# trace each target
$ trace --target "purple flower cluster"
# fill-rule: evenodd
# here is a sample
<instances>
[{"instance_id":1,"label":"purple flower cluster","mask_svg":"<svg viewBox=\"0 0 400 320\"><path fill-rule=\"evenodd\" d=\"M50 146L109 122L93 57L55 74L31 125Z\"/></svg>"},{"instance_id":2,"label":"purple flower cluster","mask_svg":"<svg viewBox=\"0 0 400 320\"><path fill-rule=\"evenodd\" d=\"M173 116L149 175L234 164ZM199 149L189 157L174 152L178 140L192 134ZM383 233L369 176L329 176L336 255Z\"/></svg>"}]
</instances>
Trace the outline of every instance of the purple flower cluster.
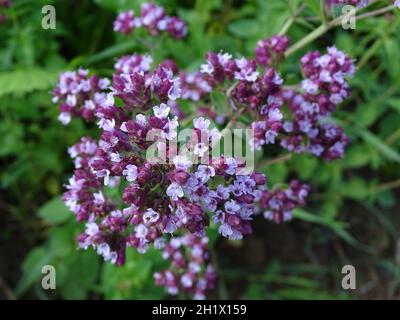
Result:
<instances>
[{"instance_id":1,"label":"purple flower cluster","mask_svg":"<svg viewBox=\"0 0 400 320\"><path fill-rule=\"evenodd\" d=\"M222 83L226 80L232 81L234 79L239 80L243 80L251 82L255 81L259 75L257 70L257 66L254 60L246 60L245 58L239 59L232 59L232 55L225 53L218 53L209 52L206 56L206 63L201 65L200 71L205 75L205 79L208 81L211 86L215 86Z\"/></svg>"},{"instance_id":2,"label":"purple flower cluster","mask_svg":"<svg viewBox=\"0 0 400 320\"><path fill-rule=\"evenodd\" d=\"M201 66L201 71L211 86L216 86L222 84L225 80L232 81L237 81L230 93L231 97L234 102L234 108L238 106L245 106L259 119L252 124L254 135L251 144L254 149L260 149L263 144L275 143L275 139L282 126L281 120L283 116L280 111L281 103L275 96L279 92L283 81L275 69L267 67L261 75L257 68L256 60L248 60L244 58L238 59L232 59L232 56L226 53L208 53L206 57L207 63Z\"/></svg>"},{"instance_id":3,"label":"purple flower cluster","mask_svg":"<svg viewBox=\"0 0 400 320\"><path fill-rule=\"evenodd\" d=\"M96 153L99 151L97 143L91 138L82 138L80 142L69 149L70 156L74 159L75 169L74 175L70 178L69 183L66 187L68 191L64 194L63 199L65 203L71 211L75 213L76 217L79 222L86 222L86 227L85 232L78 237L78 242L80 247L86 249L91 246L97 250L98 254L103 256L105 260L120 265L125 262L125 244L117 234L123 232L127 227L127 222L121 211L116 209L115 205L109 200L105 196L102 186L103 184L98 173L93 171L91 165L97 158ZM119 183L118 179L114 179L107 182L115 185ZM102 218L101 223L96 223L97 218Z\"/></svg>"},{"instance_id":4,"label":"purple flower cluster","mask_svg":"<svg viewBox=\"0 0 400 320\"><path fill-rule=\"evenodd\" d=\"M99 79L96 75L89 76L89 71L80 68L78 71L62 73L56 87L53 91L53 103L60 103L60 108L61 112L58 118L64 125L68 124L71 120L72 117L81 117L88 121L93 120L98 106L103 103L106 97L103 92L109 87L110 81L106 78Z\"/></svg>"},{"instance_id":5,"label":"purple flower cluster","mask_svg":"<svg viewBox=\"0 0 400 320\"><path fill-rule=\"evenodd\" d=\"M212 88L206 80L203 74L199 72L190 73L184 72L180 72L180 82L181 92L182 98L187 100L198 101L204 98L211 92Z\"/></svg>"},{"instance_id":6,"label":"purple flower cluster","mask_svg":"<svg viewBox=\"0 0 400 320\"><path fill-rule=\"evenodd\" d=\"M118 59L114 66L115 72L118 74L132 74L136 73L141 72L145 73L150 71L152 66L153 58L149 55L143 55L135 54L130 56L124 56Z\"/></svg>"},{"instance_id":7,"label":"purple flower cluster","mask_svg":"<svg viewBox=\"0 0 400 320\"><path fill-rule=\"evenodd\" d=\"M144 254L150 245L160 249L164 247L166 235L184 232L203 238L210 219L219 226L219 233L230 239L239 239L252 232L250 222L258 209L257 204L265 187L266 178L261 174L243 175L242 170L244 163L228 157L211 158L212 145L221 137L217 128L210 128L211 123L209 119L202 117L194 119L192 135L185 145L191 156L177 155L177 147L172 143L178 134L178 117L170 115L172 109L168 104L177 100L180 90L180 78L173 76L173 71L166 67L171 63L164 63L156 68L153 73L150 69L150 57L136 55L118 60L112 86L105 92L99 93L93 85L98 82L96 77L88 77L87 71L69 72L62 74L54 92L55 98L64 104L72 99L69 95L74 95L76 102L70 104L71 110L84 110L84 101L93 100L96 104L89 119L97 122L102 131L99 142L84 137L77 145L70 148L69 152L75 163L75 172L70 180L63 198L66 204L75 214L78 221L86 224L85 230L78 238L79 246L85 249L91 246L106 260L119 265L124 263L126 247L133 247ZM201 297L208 284L193 274L195 285L192 289L195 296ZM148 152L153 146L167 156L165 165L157 155L149 157ZM146 111L154 100L166 102L153 107L150 115L138 111ZM122 189L121 197L110 196L109 189ZM190 289L188 275L183 278L185 290ZM122 108L115 105L116 96L125 103ZM154 142L148 140L149 135L158 137ZM212 272L209 266L207 274L211 277ZM86 117L83 111L77 115ZM207 160L199 163L195 159ZM169 279L168 272L163 280ZM88 82L91 86L85 87Z\"/></svg>"},{"instance_id":8,"label":"purple flower cluster","mask_svg":"<svg viewBox=\"0 0 400 320\"><path fill-rule=\"evenodd\" d=\"M350 94L350 90L346 78L350 77L354 74L355 70L354 64L350 58L342 52L333 47L328 48L327 54L323 55L319 52L311 52L306 54L301 60L303 72L305 78L301 85L303 92L298 94L292 90L286 90L282 91L282 97L288 106L293 118L284 122L283 128L287 136L281 140L281 146L292 152L300 153L305 152L324 158L329 161L341 158L344 154L344 149L348 142L348 139L339 126L330 123L328 119L329 115L336 110L337 105L344 101Z\"/></svg>"},{"instance_id":9,"label":"purple flower cluster","mask_svg":"<svg viewBox=\"0 0 400 320\"><path fill-rule=\"evenodd\" d=\"M255 51L256 60L258 64L267 67L275 64L274 62L279 61L286 50L288 46L290 41L287 36L276 36L258 41Z\"/></svg>"},{"instance_id":10,"label":"purple flower cluster","mask_svg":"<svg viewBox=\"0 0 400 320\"><path fill-rule=\"evenodd\" d=\"M253 135L250 144L253 149L260 150L264 145L273 144L279 141L282 147L292 152L300 153L306 152L325 159L329 161L337 159L343 156L348 139L341 128L330 123L329 116L335 111L337 106L350 96L350 88L346 79L354 74L355 68L353 61L345 54L334 47L330 47L325 55L318 52L310 52L303 56L301 60L302 71L305 78L297 90L284 87L283 80L279 74L271 65L278 61L278 56L283 54L289 42L287 37L277 36L260 41L256 49L256 60L234 59L228 53L207 53L206 58L206 63L201 66L201 71L212 88L218 87L223 88L225 83L230 81L228 93L234 110L244 109L255 119L251 125ZM257 68L256 61L261 68Z\"/></svg>"},{"instance_id":11,"label":"purple flower cluster","mask_svg":"<svg viewBox=\"0 0 400 320\"><path fill-rule=\"evenodd\" d=\"M140 62L138 65L139 57L132 56L123 58L117 62L116 66L117 72L113 76L113 82L112 87L113 95L121 99L124 103L126 108L131 111L134 107L145 111L151 107L151 102L154 97L152 95L156 96L159 101L165 101L169 104L181 97L180 78L174 75L174 67L167 61L157 67L154 71L150 71L150 57L140 57ZM124 70L129 73L117 73Z\"/></svg>"},{"instance_id":12,"label":"purple flower cluster","mask_svg":"<svg viewBox=\"0 0 400 320\"><path fill-rule=\"evenodd\" d=\"M214 288L216 280L216 274L211 264L209 264L210 256L208 249L208 237L197 237L191 234L187 234L181 237L172 237L163 249L163 258L170 260L170 267L166 270L154 274L155 283L166 288L167 292L172 295L177 295L179 291L192 295L194 299L201 300L205 299L205 294L206 290Z\"/></svg>"},{"instance_id":13,"label":"purple flower cluster","mask_svg":"<svg viewBox=\"0 0 400 320\"><path fill-rule=\"evenodd\" d=\"M342 128L329 122L327 118L327 113L315 99L310 99L308 95L296 94L292 91L286 91L284 95L291 111L293 115L292 121L288 120L284 122L283 127L286 136L281 139L281 146L291 152L300 153L307 153L312 154L318 157L322 157L329 161L335 160L343 157L345 147L348 142L348 138L344 133Z\"/></svg>"},{"instance_id":14,"label":"purple flower cluster","mask_svg":"<svg viewBox=\"0 0 400 320\"><path fill-rule=\"evenodd\" d=\"M289 186L286 190L282 190L278 188L272 191L266 189L262 194L260 202L260 207L264 212L264 216L266 219L273 220L277 223L281 223L290 220L292 217L292 211L297 207L305 205L305 202L309 192L309 186L303 184L296 180L292 180Z\"/></svg>"},{"instance_id":15,"label":"purple flower cluster","mask_svg":"<svg viewBox=\"0 0 400 320\"><path fill-rule=\"evenodd\" d=\"M260 73L257 68L257 64L255 60L248 60L244 58L238 59L232 59L232 56L226 53L208 53L206 57L207 63L201 66L201 72L205 74L206 80L214 87L221 84L226 80L231 82L236 81L230 92L230 97L234 103L233 107L237 109L241 107L247 108L249 112L253 113L257 121L253 122L251 126L254 131L254 136L251 140L251 148L259 150L263 144L271 144L275 143L275 139L282 127L282 120L283 116L280 110L282 104L277 95L280 92L283 81L279 74L274 68L270 67L265 68L263 73ZM271 48L282 50L282 43L276 47L271 44ZM267 38L263 43L273 43L276 45L275 41L269 41ZM279 42L286 42L283 40L276 40Z\"/></svg>"},{"instance_id":16,"label":"purple flower cluster","mask_svg":"<svg viewBox=\"0 0 400 320\"><path fill-rule=\"evenodd\" d=\"M75 116L98 124L101 131L99 139L84 138L68 151L74 160L75 170L68 184L63 199L78 221L85 224L85 229L78 237L79 246L84 249L91 247L106 260L118 265L124 264L128 246L143 254L151 247L162 250L164 258L172 261L169 269L155 274L156 283L165 287L170 294L177 294L180 290L199 299L204 298L206 290L214 287L215 273L210 263L205 234L210 222L216 225L220 234L231 240L238 240L252 233L252 220L263 211L265 218L280 222L287 220L294 208L304 205L309 187L294 180L287 190L269 190L266 186L266 177L260 173L246 173L244 160L213 153L221 138L221 132L212 125L211 119L218 124L226 124L227 116L218 114L210 105L212 90L228 91L227 100L235 111L246 107L253 122L254 135L251 142L256 150L267 144L274 144L279 139L288 139L291 134L305 134L303 121L308 120L319 129L307 137L314 145L319 144L326 148L318 155L334 159L341 150L337 142L343 133L322 122L322 116L328 116L340 99L345 99L349 93L344 77L352 73L351 60L330 48L329 58L313 53L302 60L304 76L318 88L310 93L305 81L301 92L286 90L280 75L270 64L275 63L287 47L288 39L282 36L260 41L256 60L241 58L234 59L228 53L208 53L200 71L192 73L180 72L173 60L167 60L153 68L151 56L136 54L122 57L116 61L112 81L101 79L85 70L61 74L54 92L54 102L60 103L60 119L65 125ZM135 18L133 12L120 16L118 29L127 33L137 25L146 26L152 34L160 31L166 17L162 8L147 4L143 6L140 18ZM185 116L179 106L184 102L198 105L198 117L191 120L189 135L183 143L177 138L181 131L179 119ZM302 108L316 102L320 107L312 112ZM285 116L292 120L292 131L288 131L289 121ZM309 103L298 104L299 96ZM129 25L128 20L137 21ZM224 87L228 82L230 90Z\"/></svg>"},{"instance_id":17,"label":"purple flower cluster","mask_svg":"<svg viewBox=\"0 0 400 320\"><path fill-rule=\"evenodd\" d=\"M163 8L152 3L144 3L141 7L141 15L136 17L133 10L120 13L117 17L114 23L114 31L122 33L127 35L133 32L135 28L142 27L146 28L148 30L149 34L155 36L162 32L167 32L172 38L180 39L186 36L187 32L187 26L185 22L179 18L167 16L165 10Z\"/></svg>"},{"instance_id":18,"label":"purple flower cluster","mask_svg":"<svg viewBox=\"0 0 400 320\"><path fill-rule=\"evenodd\" d=\"M328 101L324 101L323 109L334 109L335 105L339 104L349 97L350 91L346 77L350 77L354 75L355 71L355 67L352 60L344 53L340 51L335 47L329 47L327 54L323 55L318 51L310 52L301 58L301 61L303 73L306 79L302 83L302 87L308 94L312 95L325 94Z\"/></svg>"}]
</instances>

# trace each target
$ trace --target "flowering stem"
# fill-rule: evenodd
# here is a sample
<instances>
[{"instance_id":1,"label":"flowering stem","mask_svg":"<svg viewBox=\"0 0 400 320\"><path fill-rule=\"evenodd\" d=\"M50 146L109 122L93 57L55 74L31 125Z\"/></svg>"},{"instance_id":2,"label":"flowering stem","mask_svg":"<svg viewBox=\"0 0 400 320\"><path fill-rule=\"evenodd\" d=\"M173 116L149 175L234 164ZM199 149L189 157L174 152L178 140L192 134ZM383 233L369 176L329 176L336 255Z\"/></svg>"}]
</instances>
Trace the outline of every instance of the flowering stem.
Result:
<instances>
[{"instance_id":1,"label":"flowering stem","mask_svg":"<svg viewBox=\"0 0 400 320\"><path fill-rule=\"evenodd\" d=\"M329 24L324 24L322 25L321 25L316 29L305 37L293 45L294 46L289 47L285 53L286 58L305 46L324 34L329 30Z\"/></svg>"},{"instance_id":2,"label":"flowering stem","mask_svg":"<svg viewBox=\"0 0 400 320\"><path fill-rule=\"evenodd\" d=\"M305 8L304 4L303 6L302 4L297 11L293 13L293 14L286 22L283 26L281 30L279 31L278 35L283 35L287 33L289 29L293 24L298 16Z\"/></svg>"},{"instance_id":3,"label":"flowering stem","mask_svg":"<svg viewBox=\"0 0 400 320\"><path fill-rule=\"evenodd\" d=\"M350 18L353 12L349 12L349 13L338 17L333 20L321 25L316 29L305 37L293 45L294 46L289 47L285 53L286 58L293 54L299 50L324 34L333 28L341 25L344 18ZM392 10L396 8L393 4L388 6L359 16L358 15L357 20L359 20L383 14ZM360 11L362 9L357 9L356 13ZM371 2L370 5L373 3L375 2Z\"/></svg>"},{"instance_id":4,"label":"flowering stem","mask_svg":"<svg viewBox=\"0 0 400 320\"><path fill-rule=\"evenodd\" d=\"M380 15L389 12L397 7L394 5L390 5L388 6L383 8L367 13L361 15L356 18L359 20L371 17L378 15Z\"/></svg>"}]
</instances>

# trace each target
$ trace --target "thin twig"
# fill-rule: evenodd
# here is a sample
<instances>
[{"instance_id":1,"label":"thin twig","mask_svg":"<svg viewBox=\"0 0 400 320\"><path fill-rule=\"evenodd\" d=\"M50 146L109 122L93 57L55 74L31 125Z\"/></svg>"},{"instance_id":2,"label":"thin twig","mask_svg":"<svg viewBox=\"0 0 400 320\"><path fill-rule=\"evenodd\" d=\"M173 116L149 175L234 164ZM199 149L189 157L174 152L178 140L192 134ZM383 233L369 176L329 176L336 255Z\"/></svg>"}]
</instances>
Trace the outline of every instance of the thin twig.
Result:
<instances>
[{"instance_id":1,"label":"thin twig","mask_svg":"<svg viewBox=\"0 0 400 320\"><path fill-rule=\"evenodd\" d=\"M394 133L389 136L385 141L386 144L389 145L393 144L396 140L400 138L400 129L397 129Z\"/></svg>"},{"instance_id":2,"label":"thin twig","mask_svg":"<svg viewBox=\"0 0 400 320\"><path fill-rule=\"evenodd\" d=\"M357 20L360 20L375 16L383 14L391 11L397 7L394 5L389 5L389 6L370 12L360 15L357 18Z\"/></svg>"},{"instance_id":3,"label":"thin twig","mask_svg":"<svg viewBox=\"0 0 400 320\"><path fill-rule=\"evenodd\" d=\"M322 24L316 29L305 37L297 42L293 46L289 47L285 53L285 57L288 57L300 49L307 45L327 32L331 29L341 25L343 20L343 19L352 17L353 12L348 12L350 13L345 14L334 19L326 23ZM357 20L360 20L382 14L390 11L397 7L393 6L395 5L391 5L359 16L358 15ZM377 1L373 1L368 5L371 5ZM357 9L356 13L363 9Z\"/></svg>"},{"instance_id":4,"label":"thin twig","mask_svg":"<svg viewBox=\"0 0 400 320\"><path fill-rule=\"evenodd\" d=\"M282 28L278 33L278 35L283 35L287 33L290 28L296 20L296 19L301 13L305 8L305 4L301 5L285 23Z\"/></svg>"},{"instance_id":5,"label":"thin twig","mask_svg":"<svg viewBox=\"0 0 400 320\"><path fill-rule=\"evenodd\" d=\"M391 182L384 183L375 187L371 189L371 193L378 193L393 189L398 188L400 187L400 178L399 180L389 181Z\"/></svg>"}]
</instances>

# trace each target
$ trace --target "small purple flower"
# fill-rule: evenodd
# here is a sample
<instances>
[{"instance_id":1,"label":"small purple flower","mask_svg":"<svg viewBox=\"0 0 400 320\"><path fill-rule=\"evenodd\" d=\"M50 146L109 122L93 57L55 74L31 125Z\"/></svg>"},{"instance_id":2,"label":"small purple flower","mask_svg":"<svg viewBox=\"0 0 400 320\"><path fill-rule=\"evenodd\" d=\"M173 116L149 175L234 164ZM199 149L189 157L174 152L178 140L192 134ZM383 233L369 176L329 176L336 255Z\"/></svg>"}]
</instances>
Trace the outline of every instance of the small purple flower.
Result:
<instances>
[{"instance_id":1,"label":"small purple flower","mask_svg":"<svg viewBox=\"0 0 400 320\"><path fill-rule=\"evenodd\" d=\"M134 30L135 24L135 19L134 12L132 10L125 12L121 12L117 17L114 23L114 31L116 32L120 32L125 34L129 34L130 33Z\"/></svg>"},{"instance_id":2,"label":"small purple flower","mask_svg":"<svg viewBox=\"0 0 400 320\"><path fill-rule=\"evenodd\" d=\"M157 222L159 220L160 216L157 212L150 208L146 210L143 215L143 220L146 226L147 225L152 224Z\"/></svg>"},{"instance_id":3,"label":"small purple flower","mask_svg":"<svg viewBox=\"0 0 400 320\"><path fill-rule=\"evenodd\" d=\"M135 28L144 27L152 35L158 35L161 31L168 32L173 38L180 39L186 36L187 32L187 25L183 20L177 17L171 17L167 16L163 8L152 3L144 3L141 7L140 16L136 17L132 10L120 13L117 17L114 23L114 31L122 33L126 35L131 33Z\"/></svg>"},{"instance_id":4,"label":"small purple flower","mask_svg":"<svg viewBox=\"0 0 400 320\"><path fill-rule=\"evenodd\" d=\"M185 195L181 186L175 182L172 182L168 187L166 191L166 193L172 200L177 201L179 197L180 198L181 198Z\"/></svg>"},{"instance_id":5,"label":"small purple flower","mask_svg":"<svg viewBox=\"0 0 400 320\"><path fill-rule=\"evenodd\" d=\"M204 183L205 183L211 178L215 176L215 169L211 166L203 165L199 165L196 173L196 177L197 177Z\"/></svg>"},{"instance_id":6,"label":"small purple flower","mask_svg":"<svg viewBox=\"0 0 400 320\"><path fill-rule=\"evenodd\" d=\"M132 165L130 164L125 167L125 168L122 172L122 173L126 178L127 181L132 182L136 181L138 174L138 169L136 165Z\"/></svg>"},{"instance_id":7,"label":"small purple flower","mask_svg":"<svg viewBox=\"0 0 400 320\"><path fill-rule=\"evenodd\" d=\"M158 106L154 106L153 108L154 114L157 118L162 119L164 119L168 117L170 111L170 107L163 103L162 103Z\"/></svg>"}]
</instances>

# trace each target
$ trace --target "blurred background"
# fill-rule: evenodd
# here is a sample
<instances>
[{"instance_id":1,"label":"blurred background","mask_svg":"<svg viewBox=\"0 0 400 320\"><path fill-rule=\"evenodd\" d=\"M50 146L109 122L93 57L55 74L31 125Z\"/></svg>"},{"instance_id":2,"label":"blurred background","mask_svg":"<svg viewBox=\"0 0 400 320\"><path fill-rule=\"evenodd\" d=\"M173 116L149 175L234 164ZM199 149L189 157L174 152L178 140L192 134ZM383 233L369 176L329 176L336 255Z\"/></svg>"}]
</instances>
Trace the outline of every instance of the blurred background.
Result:
<instances>
[{"instance_id":1,"label":"blurred background","mask_svg":"<svg viewBox=\"0 0 400 320\"><path fill-rule=\"evenodd\" d=\"M269 164L262 168L272 185L295 176L311 185L310 201L305 209L296 211L294 221L280 225L267 222L262 218L254 220L255 234L238 243L213 237L212 246L217 270L221 270L216 290L209 293L209 298L269 299L400 299L400 58L400 11L357 22L356 30L333 29L290 57L279 70L289 82L301 79L299 58L309 50L323 49L334 44L357 60L358 71L351 83L354 95L333 116L343 124L350 140L345 159L331 163L325 163L307 155L293 156L289 161ZM75 239L81 228L60 200L63 187L72 173L73 167L66 150L83 135L96 136L97 129L76 119L66 128L57 121L58 107L51 103L51 91L60 72L82 66L102 76L110 76L116 58L124 54L143 53L143 48L134 37L127 38L113 32L111 23L120 10L139 9L141 1L129 0L13 0L10 8L0 8L0 183L0 299L159 299L167 297L162 289L154 286L152 275L164 263L156 251L142 256L128 249L127 264L119 268L104 262L92 251L78 251ZM308 4L287 32L294 42L306 36L320 24L315 3L320 1L274 0L165 0L156 2L165 7L168 13L180 16L189 23L189 36L184 41L150 38L156 45L152 53L156 62L168 58L176 59L179 67L194 70L200 65L206 52L222 50L251 58L257 41L277 33L303 2ZM44 292L41 287L41 267L46 264L55 265L57 272L57 290ZM341 268L347 264L355 265L357 273L357 290L346 291L341 288ZM56 7L56 30L45 30L41 28L42 7L48 3Z\"/></svg>"}]
</instances>

